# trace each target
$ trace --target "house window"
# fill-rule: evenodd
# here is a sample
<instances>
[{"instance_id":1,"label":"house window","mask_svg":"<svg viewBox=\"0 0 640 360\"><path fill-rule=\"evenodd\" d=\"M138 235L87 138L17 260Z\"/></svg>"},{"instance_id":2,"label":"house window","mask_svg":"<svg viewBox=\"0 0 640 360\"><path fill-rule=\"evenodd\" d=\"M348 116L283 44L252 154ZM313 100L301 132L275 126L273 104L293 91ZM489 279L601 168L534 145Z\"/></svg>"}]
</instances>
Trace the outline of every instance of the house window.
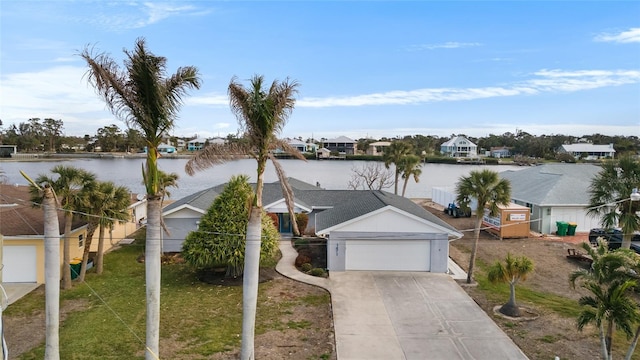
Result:
<instances>
[{"instance_id":1,"label":"house window","mask_svg":"<svg viewBox=\"0 0 640 360\"><path fill-rule=\"evenodd\" d=\"M78 237L78 245L80 248L84 246L84 234L80 234Z\"/></svg>"}]
</instances>

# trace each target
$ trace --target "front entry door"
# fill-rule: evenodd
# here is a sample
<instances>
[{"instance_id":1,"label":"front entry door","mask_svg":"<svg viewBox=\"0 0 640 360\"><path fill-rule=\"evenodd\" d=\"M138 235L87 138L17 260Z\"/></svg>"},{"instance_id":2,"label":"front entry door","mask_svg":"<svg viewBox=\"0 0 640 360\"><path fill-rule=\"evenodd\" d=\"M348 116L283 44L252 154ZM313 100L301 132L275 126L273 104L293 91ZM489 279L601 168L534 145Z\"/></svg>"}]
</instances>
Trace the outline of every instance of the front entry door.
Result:
<instances>
[{"instance_id":1,"label":"front entry door","mask_svg":"<svg viewBox=\"0 0 640 360\"><path fill-rule=\"evenodd\" d=\"M290 215L289 213L280 213L278 214L279 220L279 232L282 233L291 233L292 231L292 226L291 222Z\"/></svg>"}]
</instances>

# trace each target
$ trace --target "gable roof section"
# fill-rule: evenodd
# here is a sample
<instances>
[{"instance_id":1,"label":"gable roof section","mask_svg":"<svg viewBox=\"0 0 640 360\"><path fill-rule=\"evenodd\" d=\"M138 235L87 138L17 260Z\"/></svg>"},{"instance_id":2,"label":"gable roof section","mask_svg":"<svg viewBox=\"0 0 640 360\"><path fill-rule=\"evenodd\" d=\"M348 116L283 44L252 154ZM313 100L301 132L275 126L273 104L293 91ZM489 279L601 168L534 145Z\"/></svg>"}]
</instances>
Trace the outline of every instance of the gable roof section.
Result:
<instances>
[{"instance_id":1,"label":"gable roof section","mask_svg":"<svg viewBox=\"0 0 640 360\"><path fill-rule=\"evenodd\" d=\"M441 146L448 147L457 145L459 141L463 140L467 141L469 145L475 146L477 145L465 137L461 136L454 136L449 140L443 143Z\"/></svg>"},{"instance_id":2,"label":"gable roof section","mask_svg":"<svg viewBox=\"0 0 640 360\"><path fill-rule=\"evenodd\" d=\"M0 184L0 233L4 236L44 236L44 217L43 210L37 207L33 207L30 199L29 186L20 186ZM88 223L75 215L72 224L72 231L87 224ZM58 211L59 233L64 235L64 211Z\"/></svg>"},{"instance_id":3,"label":"gable roof section","mask_svg":"<svg viewBox=\"0 0 640 360\"><path fill-rule=\"evenodd\" d=\"M601 167L589 164L545 164L520 170L500 172L500 177L510 181L512 190L512 198L521 201L541 206L563 205L568 206L587 206L589 202L589 195L588 191L592 180L599 172Z\"/></svg>"},{"instance_id":4,"label":"gable roof section","mask_svg":"<svg viewBox=\"0 0 640 360\"><path fill-rule=\"evenodd\" d=\"M574 144L565 144L560 147L567 152L611 152L615 153L615 149L613 148L613 144L607 145L597 145L585 143L578 143Z\"/></svg>"},{"instance_id":5,"label":"gable roof section","mask_svg":"<svg viewBox=\"0 0 640 360\"><path fill-rule=\"evenodd\" d=\"M167 215L185 208L189 208L196 211L198 209L202 210L203 215L211 205L215 199L224 189L225 184L221 184L195 193L182 198L170 204L163 209L163 215Z\"/></svg>"},{"instance_id":6,"label":"gable roof section","mask_svg":"<svg viewBox=\"0 0 640 360\"><path fill-rule=\"evenodd\" d=\"M320 233L338 225L361 217L387 207L392 207L406 213L426 221L442 228L451 235L461 235L456 229L426 210L421 207L409 199L383 191L377 190L327 190L328 197L337 200L332 208L321 212L316 215L316 231Z\"/></svg>"},{"instance_id":7,"label":"gable roof section","mask_svg":"<svg viewBox=\"0 0 640 360\"><path fill-rule=\"evenodd\" d=\"M331 139L324 140L323 143L323 144L330 143L357 143L357 141L351 139L345 136L339 136L339 137Z\"/></svg>"}]
</instances>

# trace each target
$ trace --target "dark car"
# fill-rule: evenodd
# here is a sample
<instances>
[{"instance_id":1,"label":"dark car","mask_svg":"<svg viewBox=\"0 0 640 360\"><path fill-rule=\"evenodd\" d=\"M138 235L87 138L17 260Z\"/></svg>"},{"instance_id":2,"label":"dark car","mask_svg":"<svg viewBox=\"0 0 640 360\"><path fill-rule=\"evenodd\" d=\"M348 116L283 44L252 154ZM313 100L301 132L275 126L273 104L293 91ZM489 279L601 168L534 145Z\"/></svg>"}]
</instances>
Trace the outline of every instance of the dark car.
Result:
<instances>
[{"instance_id":1,"label":"dark car","mask_svg":"<svg viewBox=\"0 0 640 360\"><path fill-rule=\"evenodd\" d=\"M596 228L590 230L589 237L589 242L593 245L597 245L598 238L601 238L607 242L609 249L613 250L621 247L623 238L623 232L619 229L606 229ZM631 249L640 255L640 234L634 233L632 238Z\"/></svg>"}]
</instances>

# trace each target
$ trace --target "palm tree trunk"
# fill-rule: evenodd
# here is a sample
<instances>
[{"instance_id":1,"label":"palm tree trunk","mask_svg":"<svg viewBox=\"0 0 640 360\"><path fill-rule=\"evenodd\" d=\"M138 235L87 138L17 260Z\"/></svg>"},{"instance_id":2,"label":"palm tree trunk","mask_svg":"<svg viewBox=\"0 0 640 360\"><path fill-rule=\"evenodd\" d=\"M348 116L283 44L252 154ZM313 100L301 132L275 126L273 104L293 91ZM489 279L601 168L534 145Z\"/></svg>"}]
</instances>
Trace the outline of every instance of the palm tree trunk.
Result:
<instances>
[{"instance_id":1,"label":"palm tree trunk","mask_svg":"<svg viewBox=\"0 0 640 360\"><path fill-rule=\"evenodd\" d=\"M103 269L104 247L104 237L105 229L103 225L101 225L99 230L98 247L96 257L96 274L101 274L103 273Z\"/></svg>"},{"instance_id":2,"label":"palm tree trunk","mask_svg":"<svg viewBox=\"0 0 640 360\"><path fill-rule=\"evenodd\" d=\"M145 257L146 289L146 345L145 360L155 360L159 358L159 340L160 318L161 259L161 246L160 242L161 230L161 198L157 196L148 196L147 207L147 217L148 215L146 234Z\"/></svg>"},{"instance_id":3,"label":"palm tree trunk","mask_svg":"<svg viewBox=\"0 0 640 360\"><path fill-rule=\"evenodd\" d=\"M397 164L395 166L395 172L394 189L394 194L397 195L398 193L398 183L400 172L400 171Z\"/></svg>"},{"instance_id":4,"label":"palm tree trunk","mask_svg":"<svg viewBox=\"0 0 640 360\"><path fill-rule=\"evenodd\" d=\"M89 223L87 231L87 234L84 246L83 253L82 263L80 273L78 277L78 282L83 282L85 278L87 267L90 250L92 244L93 236L95 232L97 225L93 223Z\"/></svg>"},{"instance_id":5,"label":"palm tree trunk","mask_svg":"<svg viewBox=\"0 0 640 360\"><path fill-rule=\"evenodd\" d=\"M599 334L601 345L602 359L605 360L610 360L609 351L608 353L607 346L607 341L605 335L605 334L602 323L599 328Z\"/></svg>"},{"instance_id":6,"label":"palm tree trunk","mask_svg":"<svg viewBox=\"0 0 640 360\"><path fill-rule=\"evenodd\" d=\"M402 192L402 197L406 196L405 195L406 189L408 184L409 178L407 177L404 182Z\"/></svg>"},{"instance_id":7,"label":"palm tree trunk","mask_svg":"<svg viewBox=\"0 0 640 360\"><path fill-rule=\"evenodd\" d=\"M467 279L467 284L471 284L473 277L473 272L475 264L477 253L477 249L482 221L482 212L477 212L480 213L476 215L476 222L474 230L474 239L471 253Z\"/></svg>"},{"instance_id":8,"label":"palm tree trunk","mask_svg":"<svg viewBox=\"0 0 640 360\"><path fill-rule=\"evenodd\" d=\"M45 360L57 360L60 358L59 353L59 315L60 293L60 239L57 209L55 198L52 189L45 186L43 204L45 225L44 230L45 256L45 299L46 317Z\"/></svg>"},{"instance_id":9,"label":"palm tree trunk","mask_svg":"<svg viewBox=\"0 0 640 360\"><path fill-rule=\"evenodd\" d=\"M607 329L605 337L606 336L605 341L606 339L606 345L607 349L608 359L611 359L612 353L612 339L614 328L614 321L610 319L610 320L607 321Z\"/></svg>"},{"instance_id":10,"label":"palm tree trunk","mask_svg":"<svg viewBox=\"0 0 640 360\"><path fill-rule=\"evenodd\" d=\"M625 357L625 360L631 360L632 357L635 351L640 335L640 324L636 330L634 337L630 345L627 353Z\"/></svg>"},{"instance_id":11,"label":"palm tree trunk","mask_svg":"<svg viewBox=\"0 0 640 360\"><path fill-rule=\"evenodd\" d=\"M70 252L71 230L73 217L73 213L69 211L66 211L64 217L64 239L63 256L62 279L63 285L63 289L70 289L72 285L71 282L70 257Z\"/></svg>"},{"instance_id":12,"label":"palm tree trunk","mask_svg":"<svg viewBox=\"0 0 640 360\"><path fill-rule=\"evenodd\" d=\"M245 261L243 279L243 312L242 333L241 360L251 360L255 359L254 348L255 324L257 305L259 274L259 268L261 241L261 208L254 206L251 211L247 227L245 250Z\"/></svg>"}]
</instances>

